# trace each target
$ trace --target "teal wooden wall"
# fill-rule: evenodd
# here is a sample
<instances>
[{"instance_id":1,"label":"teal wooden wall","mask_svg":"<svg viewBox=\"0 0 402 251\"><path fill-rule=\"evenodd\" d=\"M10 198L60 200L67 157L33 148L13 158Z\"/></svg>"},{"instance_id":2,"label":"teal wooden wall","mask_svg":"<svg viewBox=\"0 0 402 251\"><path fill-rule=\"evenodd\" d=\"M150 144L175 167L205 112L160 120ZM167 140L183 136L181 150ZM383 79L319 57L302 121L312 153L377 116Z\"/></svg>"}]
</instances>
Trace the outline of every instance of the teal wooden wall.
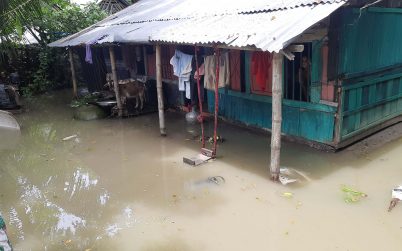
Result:
<instances>
[{"instance_id":1,"label":"teal wooden wall","mask_svg":"<svg viewBox=\"0 0 402 251\"><path fill-rule=\"evenodd\" d=\"M384 76L379 75L366 76L359 79L350 80L346 80L342 89L341 138L342 140L353 136L369 128L402 114L402 70L398 70Z\"/></svg>"},{"instance_id":2,"label":"teal wooden wall","mask_svg":"<svg viewBox=\"0 0 402 251\"><path fill-rule=\"evenodd\" d=\"M338 76L343 76L341 111L340 117L341 121L341 141L365 131L370 128L402 114L402 70L401 66L402 60L402 9L377 8L369 8L361 13L357 9L344 9L340 15L342 21L339 32Z\"/></svg>"},{"instance_id":3,"label":"teal wooden wall","mask_svg":"<svg viewBox=\"0 0 402 251\"><path fill-rule=\"evenodd\" d=\"M321 104L311 104L297 101L283 100L283 117L282 132L288 135L300 137L306 139L323 143L330 143L333 141L334 127L334 120L335 108ZM266 97L259 95L227 91L227 93L219 93L219 115L234 121L238 121L248 125L264 128L271 129L272 117L272 101L271 97ZM215 103L214 92L208 90L208 110L213 113Z\"/></svg>"},{"instance_id":4,"label":"teal wooden wall","mask_svg":"<svg viewBox=\"0 0 402 251\"><path fill-rule=\"evenodd\" d=\"M313 103L317 103L320 101L321 97L321 93L322 85L321 81L322 71L322 55L321 48L322 50L323 41L314 41L312 44L312 53L311 72L311 76L310 97L310 101Z\"/></svg>"},{"instance_id":5,"label":"teal wooden wall","mask_svg":"<svg viewBox=\"0 0 402 251\"><path fill-rule=\"evenodd\" d=\"M282 132L288 135L302 138L323 143L332 143L334 132L334 116L337 108L326 105L287 100L283 100L283 117ZM250 78L249 74L250 60L250 53L246 51L245 62L245 81L246 89L244 93L240 92L222 89L219 92L219 115L234 121L237 121L249 125L262 128L271 129L272 117L272 99L270 96L258 95L250 93ZM207 91L208 109L212 114L214 111L215 100L213 91Z\"/></svg>"},{"instance_id":6,"label":"teal wooden wall","mask_svg":"<svg viewBox=\"0 0 402 251\"><path fill-rule=\"evenodd\" d=\"M348 74L369 71L384 67L388 67L402 62L402 9L376 8L369 8L360 14L360 10L356 9L344 9L341 14L339 32L339 52L338 56L339 63L338 74Z\"/></svg>"}]
</instances>

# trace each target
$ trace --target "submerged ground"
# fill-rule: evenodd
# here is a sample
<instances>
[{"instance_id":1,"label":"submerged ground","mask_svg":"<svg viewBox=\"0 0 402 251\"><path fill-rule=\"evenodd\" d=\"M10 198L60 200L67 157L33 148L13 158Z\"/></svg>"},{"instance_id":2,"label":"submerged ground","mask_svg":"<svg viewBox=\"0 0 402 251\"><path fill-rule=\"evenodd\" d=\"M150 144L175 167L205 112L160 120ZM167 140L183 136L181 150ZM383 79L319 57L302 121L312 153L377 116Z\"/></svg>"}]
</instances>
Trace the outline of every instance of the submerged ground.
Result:
<instances>
[{"instance_id":1,"label":"submerged ground","mask_svg":"<svg viewBox=\"0 0 402 251\"><path fill-rule=\"evenodd\" d=\"M219 133L227 140L219 146L217 160L198 167L189 167L182 163L183 156L191 156L198 153L200 143L192 138L191 131L199 129L187 126L183 114L166 113L168 137L163 138L158 135L158 122L156 114L122 120L110 119L87 122L73 120L68 94L62 92L38 98L28 103L29 111L16 116L22 127L20 141L1 140L0 145L0 210L8 224L9 236L16 250L190 250L194 251L251 250L366 250L402 250L402 203L388 213L391 189L402 182L402 139L397 139L402 133L402 126L398 125L339 153L324 153L302 145L284 142L282 152L282 164L306 173L310 180L295 185L283 186L269 181L268 169L269 157L269 136L220 123ZM353 203L346 203L341 188L342 184L364 192L369 196ZM223 176L226 184L218 185L206 181L209 176ZM62 138L75 134L79 137L66 141Z\"/></svg>"}]
</instances>

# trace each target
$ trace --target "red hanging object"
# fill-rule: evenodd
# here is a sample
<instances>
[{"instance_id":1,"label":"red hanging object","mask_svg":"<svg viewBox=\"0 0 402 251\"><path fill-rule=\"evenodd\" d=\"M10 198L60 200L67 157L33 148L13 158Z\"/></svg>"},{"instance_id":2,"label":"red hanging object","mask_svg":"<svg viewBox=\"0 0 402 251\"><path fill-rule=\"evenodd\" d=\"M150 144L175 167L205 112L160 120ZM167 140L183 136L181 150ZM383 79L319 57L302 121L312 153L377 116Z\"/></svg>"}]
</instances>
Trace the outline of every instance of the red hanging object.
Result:
<instances>
[{"instance_id":1,"label":"red hanging object","mask_svg":"<svg viewBox=\"0 0 402 251\"><path fill-rule=\"evenodd\" d=\"M202 141L202 148L206 147L205 146L204 126L203 119L203 112L201 95L200 80L199 67L197 55L197 53L198 49L197 46L194 47L195 51L195 56L197 76L197 85L198 93L199 109L200 113L199 118L198 118L201 125Z\"/></svg>"}]
</instances>

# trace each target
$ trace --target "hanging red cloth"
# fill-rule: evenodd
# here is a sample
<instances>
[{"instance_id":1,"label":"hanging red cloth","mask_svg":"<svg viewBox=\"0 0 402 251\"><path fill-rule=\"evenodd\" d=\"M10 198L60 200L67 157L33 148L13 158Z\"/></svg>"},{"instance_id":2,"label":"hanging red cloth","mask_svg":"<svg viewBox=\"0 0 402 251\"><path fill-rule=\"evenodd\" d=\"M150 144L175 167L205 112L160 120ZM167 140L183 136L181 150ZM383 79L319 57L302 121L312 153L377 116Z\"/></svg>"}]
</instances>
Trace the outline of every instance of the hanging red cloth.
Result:
<instances>
[{"instance_id":1,"label":"hanging red cloth","mask_svg":"<svg viewBox=\"0 0 402 251\"><path fill-rule=\"evenodd\" d=\"M256 83L261 91L269 91L271 90L266 90L267 88L267 81L271 77L272 67L272 55L271 53L258 51L259 52L253 52L252 56L251 73L254 77Z\"/></svg>"}]
</instances>

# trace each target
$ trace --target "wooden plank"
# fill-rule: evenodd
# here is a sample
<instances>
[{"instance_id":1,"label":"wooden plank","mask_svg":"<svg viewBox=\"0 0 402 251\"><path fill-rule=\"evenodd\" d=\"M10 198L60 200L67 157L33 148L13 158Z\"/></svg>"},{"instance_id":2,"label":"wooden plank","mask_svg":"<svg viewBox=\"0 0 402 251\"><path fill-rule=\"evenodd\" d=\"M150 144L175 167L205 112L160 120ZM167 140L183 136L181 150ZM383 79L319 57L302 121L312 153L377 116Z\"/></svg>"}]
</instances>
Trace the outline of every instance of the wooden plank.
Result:
<instances>
[{"instance_id":1,"label":"wooden plank","mask_svg":"<svg viewBox=\"0 0 402 251\"><path fill-rule=\"evenodd\" d=\"M334 139L334 135L335 123L333 114L322 113L318 113L313 111L305 110L301 110L300 113L299 124L300 130L299 135L304 138L320 142L332 142Z\"/></svg>"},{"instance_id":2,"label":"wooden plank","mask_svg":"<svg viewBox=\"0 0 402 251\"><path fill-rule=\"evenodd\" d=\"M396 73L398 74L386 75L381 77L377 77L367 76L367 77L364 81L358 82L344 82L343 85L345 89L346 90L358 88L360 87L372 85L377 83L387 81L393 79L401 78L402 77L402 73Z\"/></svg>"},{"instance_id":3,"label":"wooden plank","mask_svg":"<svg viewBox=\"0 0 402 251\"><path fill-rule=\"evenodd\" d=\"M356 108L361 107L362 99L362 92L363 92L362 88L357 88L356 91L356 99L355 108L353 109L358 109ZM353 128L360 128L361 120L361 112L359 112L355 114L355 119L354 123Z\"/></svg>"},{"instance_id":4,"label":"wooden plank","mask_svg":"<svg viewBox=\"0 0 402 251\"><path fill-rule=\"evenodd\" d=\"M148 58L146 48L146 46L142 46L143 51L144 67L144 71L145 75L148 75Z\"/></svg>"},{"instance_id":5,"label":"wooden plank","mask_svg":"<svg viewBox=\"0 0 402 251\"><path fill-rule=\"evenodd\" d=\"M370 103L366 105L361 106L358 108L354 110L345 111L344 114L346 116L356 113L357 113L363 110L367 110L393 101L396 100L400 99L402 96L402 94L399 94L399 95L387 98L376 102Z\"/></svg>"},{"instance_id":6,"label":"wooden plank","mask_svg":"<svg viewBox=\"0 0 402 251\"><path fill-rule=\"evenodd\" d=\"M332 113L336 112L337 108L332 105L323 104L319 103L311 103L293 100L283 99L283 104L292 107L306 109L317 111ZM230 96L239 97L239 98L271 104L272 102L272 98L271 96L267 96L254 94L250 94L244 93L228 90L228 95Z\"/></svg>"},{"instance_id":7,"label":"wooden plank","mask_svg":"<svg viewBox=\"0 0 402 251\"><path fill-rule=\"evenodd\" d=\"M251 76L250 72L251 68L251 53L253 52L246 51L245 54L245 63L244 67L245 67L244 71L245 75L245 93L251 93Z\"/></svg>"},{"instance_id":8,"label":"wooden plank","mask_svg":"<svg viewBox=\"0 0 402 251\"><path fill-rule=\"evenodd\" d=\"M400 114L399 116L392 118L385 118L382 122L378 124L374 124L370 126L365 128L364 130L360 130L352 133L348 135L344 136L341 142L335 146L338 150L349 145L368 136L392 125L397 123L402 122L402 117Z\"/></svg>"}]
</instances>

